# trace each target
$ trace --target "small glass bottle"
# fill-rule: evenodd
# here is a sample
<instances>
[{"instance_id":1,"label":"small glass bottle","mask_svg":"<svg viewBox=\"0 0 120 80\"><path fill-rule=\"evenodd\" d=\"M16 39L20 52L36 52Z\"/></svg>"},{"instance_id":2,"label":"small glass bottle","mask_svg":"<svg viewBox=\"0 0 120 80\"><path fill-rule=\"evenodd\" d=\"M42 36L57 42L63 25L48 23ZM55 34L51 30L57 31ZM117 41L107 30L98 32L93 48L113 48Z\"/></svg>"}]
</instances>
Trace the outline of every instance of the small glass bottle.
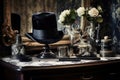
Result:
<instances>
[{"instance_id":1,"label":"small glass bottle","mask_svg":"<svg viewBox=\"0 0 120 80\"><path fill-rule=\"evenodd\" d=\"M15 58L16 59L19 54L24 54L25 52L24 46L22 42L21 36L18 32L16 35L16 39L14 44L12 44L11 48L12 54L12 58Z\"/></svg>"}]
</instances>

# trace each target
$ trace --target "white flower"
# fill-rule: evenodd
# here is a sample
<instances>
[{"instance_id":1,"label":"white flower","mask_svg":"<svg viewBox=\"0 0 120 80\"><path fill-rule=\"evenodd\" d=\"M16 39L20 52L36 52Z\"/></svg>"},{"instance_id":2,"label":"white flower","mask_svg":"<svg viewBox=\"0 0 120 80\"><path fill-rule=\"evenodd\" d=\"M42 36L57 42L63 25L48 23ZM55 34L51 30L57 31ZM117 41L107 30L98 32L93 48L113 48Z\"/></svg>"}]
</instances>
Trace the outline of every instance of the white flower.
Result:
<instances>
[{"instance_id":1,"label":"white flower","mask_svg":"<svg viewBox=\"0 0 120 80\"><path fill-rule=\"evenodd\" d=\"M65 16L61 15L60 14L59 19L62 23L65 19Z\"/></svg>"},{"instance_id":2,"label":"white flower","mask_svg":"<svg viewBox=\"0 0 120 80\"><path fill-rule=\"evenodd\" d=\"M61 15L60 16L66 17L65 16L70 14L70 10L63 10L65 11L61 12Z\"/></svg>"},{"instance_id":3,"label":"white flower","mask_svg":"<svg viewBox=\"0 0 120 80\"><path fill-rule=\"evenodd\" d=\"M64 22L66 16L70 14L70 10L64 10L64 11L60 13L62 14L60 14L58 22L60 23Z\"/></svg>"},{"instance_id":4,"label":"white flower","mask_svg":"<svg viewBox=\"0 0 120 80\"><path fill-rule=\"evenodd\" d=\"M92 17L97 17L99 15L99 11L95 8L91 8L88 12L88 14Z\"/></svg>"},{"instance_id":5,"label":"white flower","mask_svg":"<svg viewBox=\"0 0 120 80\"><path fill-rule=\"evenodd\" d=\"M58 22L61 23L64 21L64 17L63 19L59 19Z\"/></svg>"},{"instance_id":6,"label":"white flower","mask_svg":"<svg viewBox=\"0 0 120 80\"><path fill-rule=\"evenodd\" d=\"M85 13L85 8L83 7L79 7L77 10L78 17L79 16L83 16Z\"/></svg>"},{"instance_id":7,"label":"white flower","mask_svg":"<svg viewBox=\"0 0 120 80\"><path fill-rule=\"evenodd\" d=\"M102 10L101 6L98 6L97 8L101 13L102 11Z\"/></svg>"}]
</instances>

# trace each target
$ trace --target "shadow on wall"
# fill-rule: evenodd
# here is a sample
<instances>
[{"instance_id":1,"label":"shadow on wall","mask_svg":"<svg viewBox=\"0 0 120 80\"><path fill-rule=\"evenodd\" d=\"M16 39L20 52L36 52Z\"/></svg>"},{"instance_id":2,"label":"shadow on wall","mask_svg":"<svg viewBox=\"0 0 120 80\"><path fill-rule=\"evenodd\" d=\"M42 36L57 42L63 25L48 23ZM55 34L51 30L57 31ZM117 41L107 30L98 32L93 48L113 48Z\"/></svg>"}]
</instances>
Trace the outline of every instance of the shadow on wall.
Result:
<instances>
[{"instance_id":1,"label":"shadow on wall","mask_svg":"<svg viewBox=\"0 0 120 80\"><path fill-rule=\"evenodd\" d=\"M17 13L12 13L11 16L11 21L12 29L14 30L18 30L20 34L20 29L21 25L19 24L21 24L21 20L20 15L16 14Z\"/></svg>"}]
</instances>

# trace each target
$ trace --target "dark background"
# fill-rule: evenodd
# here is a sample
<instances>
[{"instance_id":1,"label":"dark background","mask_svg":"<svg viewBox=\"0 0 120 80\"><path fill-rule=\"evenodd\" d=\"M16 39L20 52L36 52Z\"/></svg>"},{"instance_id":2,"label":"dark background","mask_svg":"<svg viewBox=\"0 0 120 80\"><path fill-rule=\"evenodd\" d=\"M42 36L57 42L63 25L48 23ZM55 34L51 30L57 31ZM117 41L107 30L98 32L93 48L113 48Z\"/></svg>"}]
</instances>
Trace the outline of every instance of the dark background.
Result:
<instances>
[{"instance_id":1,"label":"dark background","mask_svg":"<svg viewBox=\"0 0 120 80\"><path fill-rule=\"evenodd\" d=\"M102 5L101 6L103 10L103 15L102 15L104 19L104 21L101 25L100 28L101 26L100 32L100 36L99 34L100 38L102 38L107 35L113 40L112 46L113 44L113 50L118 53L120 53L120 18L119 20L116 16L116 10L119 6L120 8L120 0L108 0L110 1L106 0L93 0L91 3L92 6ZM120 17L120 13L119 11L119 15Z\"/></svg>"},{"instance_id":2,"label":"dark background","mask_svg":"<svg viewBox=\"0 0 120 80\"><path fill-rule=\"evenodd\" d=\"M77 8L81 6L80 4L81 0L62 0L64 1L59 0L55 1L57 0L49 0L45 2L41 0L36 0L33 5L33 1L35 0L31 0L27 2L27 0L23 0L19 2L19 0L11 0L12 8L12 13L18 13L20 15L21 19L21 33L23 34L25 32L29 31L31 23L31 21L30 17L32 14L33 13L40 11L45 11L43 10L49 11L53 11L57 12L58 15L61 14L59 13L65 9L72 8L78 9ZM103 15L102 15L104 19L104 22L101 24L100 29L101 27L100 32L100 38L101 40L104 36L108 35L111 38L113 39L113 45L115 50L113 51L118 51L116 52L120 53L120 30L119 32L120 24L120 20L116 17L116 13L115 12L116 8L120 5L120 0L91 0L91 5L94 6L101 5L101 6L103 10ZM0 50L1 50L0 52L2 52L6 51L6 49L2 48L6 46L2 46L1 32L1 28L3 21L3 0L0 0ZM44 2L44 5L41 5L43 4L39 2ZM86 1L88 0L84 0ZM46 5L48 6L45 6Z\"/></svg>"},{"instance_id":3,"label":"dark background","mask_svg":"<svg viewBox=\"0 0 120 80\"><path fill-rule=\"evenodd\" d=\"M1 28L3 21L3 3L2 5L3 1L4 0L1 0L0 3L0 36L1 34Z\"/></svg>"}]
</instances>

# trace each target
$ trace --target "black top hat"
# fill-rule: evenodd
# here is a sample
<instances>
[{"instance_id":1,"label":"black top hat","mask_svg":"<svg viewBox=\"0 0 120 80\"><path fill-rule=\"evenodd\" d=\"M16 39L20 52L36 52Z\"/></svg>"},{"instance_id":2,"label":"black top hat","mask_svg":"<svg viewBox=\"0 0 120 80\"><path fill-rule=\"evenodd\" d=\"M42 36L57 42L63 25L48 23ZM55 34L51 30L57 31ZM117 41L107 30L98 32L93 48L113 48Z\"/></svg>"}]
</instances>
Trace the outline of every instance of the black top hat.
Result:
<instances>
[{"instance_id":1,"label":"black top hat","mask_svg":"<svg viewBox=\"0 0 120 80\"><path fill-rule=\"evenodd\" d=\"M57 29L57 25L56 18L55 14L51 12L45 12L41 13L37 13L32 15L32 20L33 32L31 33L27 33L26 36L33 40L41 43L48 44L56 42L62 39L63 35L63 32L62 31L58 31Z\"/></svg>"}]
</instances>

